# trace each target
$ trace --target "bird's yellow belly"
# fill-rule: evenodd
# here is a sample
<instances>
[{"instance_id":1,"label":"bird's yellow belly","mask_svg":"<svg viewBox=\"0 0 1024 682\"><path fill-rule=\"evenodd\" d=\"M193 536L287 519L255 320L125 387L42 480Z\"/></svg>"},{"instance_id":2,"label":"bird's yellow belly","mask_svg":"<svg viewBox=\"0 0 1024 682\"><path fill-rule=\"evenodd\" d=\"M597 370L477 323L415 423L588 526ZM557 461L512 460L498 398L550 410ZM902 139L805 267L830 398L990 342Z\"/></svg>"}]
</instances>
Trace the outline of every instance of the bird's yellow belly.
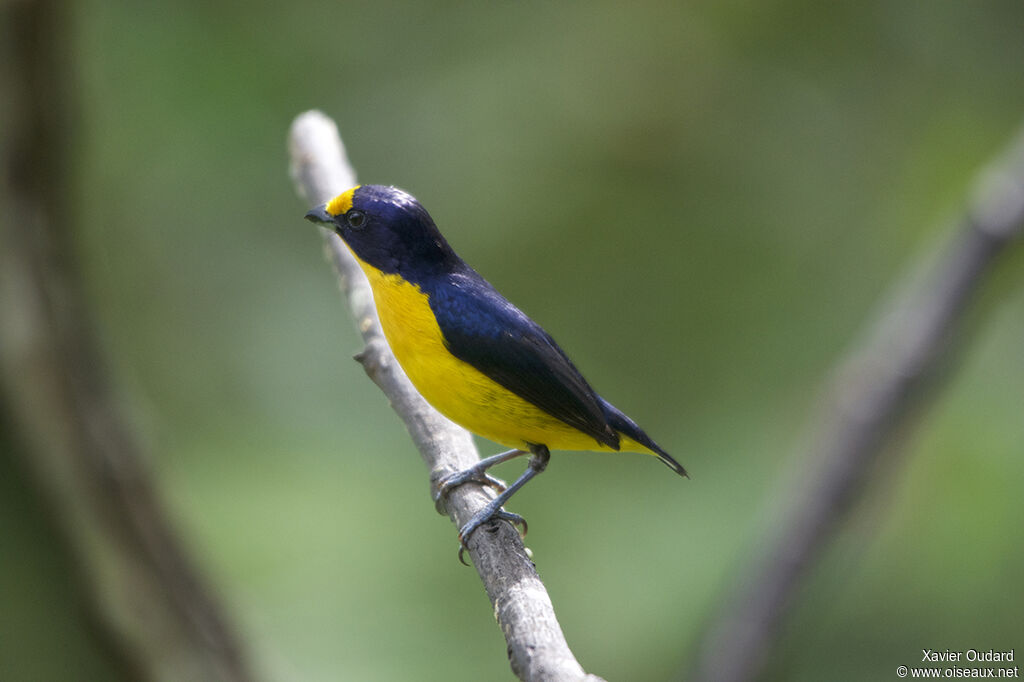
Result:
<instances>
[{"instance_id":1,"label":"bird's yellow belly","mask_svg":"<svg viewBox=\"0 0 1024 682\"><path fill-rule=\"evenodd\" d=\"M373 289L375 302L384 332L395 356L414 385L427 401L448 418L472 432L509 447L524 448L530 444L542 444L551 449L574 450L610 450L593 438L555 418L497 383L469 364L453 356L444 345L443 336L429 305L427 296L416 286L395 275L384 273L361 262Z\"/></svg>"}]
</instances>

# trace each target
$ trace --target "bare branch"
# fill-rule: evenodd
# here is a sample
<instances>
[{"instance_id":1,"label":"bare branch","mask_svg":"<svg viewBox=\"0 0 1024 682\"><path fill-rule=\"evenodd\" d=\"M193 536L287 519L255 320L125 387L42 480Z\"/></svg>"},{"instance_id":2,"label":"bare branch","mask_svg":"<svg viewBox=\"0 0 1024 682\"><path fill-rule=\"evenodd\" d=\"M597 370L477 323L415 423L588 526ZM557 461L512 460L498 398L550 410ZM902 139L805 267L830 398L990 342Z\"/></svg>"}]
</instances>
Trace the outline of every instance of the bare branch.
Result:
<instances>
[{"instance_id":1,"label":"bare branch","mask_svg":"<svg viewBox=\"0 0 1024 682\"><path fill-rule=\"evenodd\" d=\"M468 552L482 580L507 644L512 671L522 680L585 680L596 682L601 679L585 673L569 649L556 618L551 601L516 531L503 521L471 535ZM322 228L327 256L338 274L340 284L366 345L357 357L372 380L380 387L405 425L430 472L431 493L440 479L480 460L470 434L438 413L418 394L395 359L383 335L367 280L341 240L333 233ZM295 118L290 134L291 173L299 193L312 207L357 184L334 122L319 111L309 111ZM458 529L491 499L493 492L474 484L466 484L451 491L446 511Z\"/></svg>"},{"instance_id":2,"label":"bare branch","mask_svg":"<svg viewBox=\"0 0 1024 682\"><path fill-rule=\"evenodd\" d=\"M1024 135L1022 131L999 161L982 175L970 209L943 254L922 279L915 269L888 301L868 340L839 367L825 403L825 413L813 421L823 425L802 463L811 472L798 488L800 492L776 535L752 561L735 594L709 630L701 650L695 679L717 682L738 682L755 677L777 635L779 624L808 571L869 484L874 462L912 429L914 418L938 395L944 371L955 363L962 345L956 343L977 292L1001 254L1020 241L1024 226Z\"/></svg>"}]
</instances>

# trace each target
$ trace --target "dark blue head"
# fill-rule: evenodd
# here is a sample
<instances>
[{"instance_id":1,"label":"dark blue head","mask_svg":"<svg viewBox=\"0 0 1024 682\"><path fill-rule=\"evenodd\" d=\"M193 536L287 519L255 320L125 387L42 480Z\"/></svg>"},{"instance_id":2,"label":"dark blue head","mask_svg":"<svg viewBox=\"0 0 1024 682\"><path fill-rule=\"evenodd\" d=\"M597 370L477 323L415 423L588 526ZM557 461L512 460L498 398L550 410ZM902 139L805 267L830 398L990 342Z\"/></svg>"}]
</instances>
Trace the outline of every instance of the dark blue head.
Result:
<instances>
[{"instance_id":1,"label":"dark blue head","mask_svg":"<svg viewBox=\"0 0 1024 682\"><path fill-rule=\"evenodd\" d=\"M460 261L438 230L429 214L413 196L395 187L376 185L362 185L349 190L307 213L305 218L333 229L362 261L384 272L397 273L411 281L418 281L422 276L448 271Z\"/></svg>"}]
</instances>

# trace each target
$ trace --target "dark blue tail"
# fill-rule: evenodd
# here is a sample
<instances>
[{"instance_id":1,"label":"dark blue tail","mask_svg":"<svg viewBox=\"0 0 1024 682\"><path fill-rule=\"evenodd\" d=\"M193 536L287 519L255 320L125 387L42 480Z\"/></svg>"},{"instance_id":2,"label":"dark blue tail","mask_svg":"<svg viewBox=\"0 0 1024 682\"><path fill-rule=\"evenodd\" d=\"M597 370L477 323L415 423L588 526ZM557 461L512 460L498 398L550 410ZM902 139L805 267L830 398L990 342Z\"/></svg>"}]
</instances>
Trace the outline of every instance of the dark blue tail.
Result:
<instances>
[{"instance_id":1,"label":"dark blue tail","mask_svg":"<svg viewBox=\"0 0 1024 682\"><path fill-rule=\"evenodd\" d=\"M602 398L598 397L605 417L609 425L619 432L654 452L661 461L674 471L682 476L689 478L685 468L659 446L634 422L626 415Z\"/></svg>"}]
</instances>

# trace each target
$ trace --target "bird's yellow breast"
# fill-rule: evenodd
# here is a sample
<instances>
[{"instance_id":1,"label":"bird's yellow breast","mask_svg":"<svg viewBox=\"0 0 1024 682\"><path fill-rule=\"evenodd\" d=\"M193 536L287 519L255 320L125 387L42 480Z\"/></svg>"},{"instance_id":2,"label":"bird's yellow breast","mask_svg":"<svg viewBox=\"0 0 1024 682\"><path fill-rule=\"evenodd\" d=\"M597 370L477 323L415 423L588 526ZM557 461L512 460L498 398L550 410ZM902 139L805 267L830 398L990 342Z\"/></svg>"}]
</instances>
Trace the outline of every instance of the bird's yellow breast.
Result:
<instances>
[{"instance_id":1,"label":"bird's yellow breast","mask_svg":"<svg viewBox=\"0 0 1024 682\"><path fill-rule=\"evenodd\" d=\"M574 450L610 450L593 438L555 418L497 383L471 365L453 356L445 346L443 335L428 302L428 295L398 275L383 272L357 258L369 280L384 333L395 356L414 385L427 401L448 418L472 432L509 447L523 448L530 444L543 444L551 449ZM624 438L623 449L646 452L646 448Z\"/></svg>"}]
</instances>

